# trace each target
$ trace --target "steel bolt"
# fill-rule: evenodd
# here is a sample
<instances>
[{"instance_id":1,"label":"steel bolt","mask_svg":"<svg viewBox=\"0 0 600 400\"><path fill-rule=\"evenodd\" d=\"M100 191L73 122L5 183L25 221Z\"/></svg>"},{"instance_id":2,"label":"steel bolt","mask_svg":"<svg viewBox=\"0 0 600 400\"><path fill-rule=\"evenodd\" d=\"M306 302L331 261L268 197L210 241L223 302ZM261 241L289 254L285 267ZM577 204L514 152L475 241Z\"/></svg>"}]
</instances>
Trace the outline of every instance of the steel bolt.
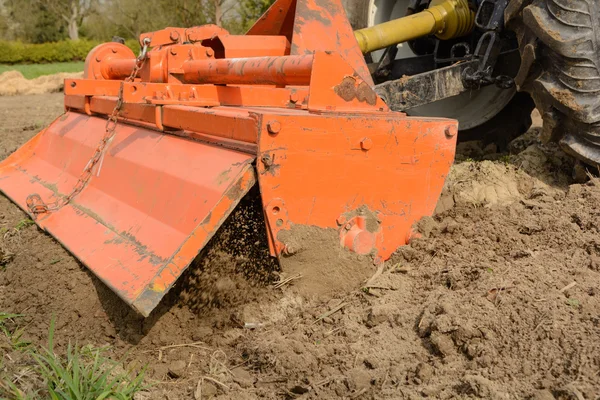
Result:
<instances>
[{"instance_id":1,"label":"steel bolt","mask_svg":"<svg viewBox=\"0 0 600 400\"><path fill-rule=\"evenodd\" d=\"M371 149L373 145L373 143L371 139L369 138L363 138L360 143L361 149L367 151Z\"/></svg>"},{"instance_id":2,"label":"steel bolt","mask_svg":"<svg viewBox=\"0 0 600 400\"><path fill-rule=\"evenodd\" d=\"M179 33L176 31L171 31L170 34L170 39L173 41L177 41L179 38Z\"/></svg>"},{"instance_id":3,"label":"steel bolt","mask_svg":"<svg viewBox=\"0 0 600 400\"><path fill-rule=\"evenodd\" d=\"M336 220L337 224L341 226L347 222L347 220L346 216L342 215L340 215Z\"/></svg>"},{"instance_id":4,"label":"steel bolt","mask_svg":"<svg viewBox=\"0 0 600 400\"><path fill-rule=\"evenodd\" d=\"M297 103L299 101L299 97L297 93L295 92L294 92L290 94L290 101L293 103Z\"/></svg>"},{"instance_id":5,"label":"steel bolt","mask_svg":"<svg viewBox=\"0 0 600 400\"><path fill-rule=\"evenodd\" d=\"M175 49L171 49L170 52L173 56L176 56L177 55L177 51Z\"/></svg>"},{"instance_id":6,"label":"steel bolt","mask_svg":"<svg viewBox=\"0 0 600 400\"><path fill-rule=\"evenodd\" d=\"M212 48L207 48L206 53L207 57L212 57L214 54L214 52Z\"/></svg>"},{"instance_id":7,"label":"steel bolt","mask_svg":"<svg viewBox=\"0 0 600 400\"><path fill-rule=\"evenodd\" d=\"M279 133L281 129L281 123L275 120L273 121L269 121L267 124L267 129L269 133L274 135Z\"/></svg>"},{"instance_id":8,"label":"steel bolt","mask_svg":"<svg viewBox=\"0 0 600 400\"><path fill-rule=\"evenodd\" d=\"M296 247L290 244L285 244L283 248L283 252L284 254L289 256L294 255L297 251Z\"/></svg>"},{"instance_id":9,"label":"steel bolt","mask_svg":"<svg viewBox=\"0 0 600 400\"><path fill-rule=\"evenodd\" d=\"M96 62L101 62L101 58L100 57L96 57L95 61L96 59Z\"/></svg>"},{"instance_id":10,"label":"steel bolt","mask_svg":"<svg viewBox=\"0 0 600 400\"><path fill-rule=\"evenodd\" d=\"M269 154L266 155L261 158L261 160L262 162L267 169L271 166L273 165L273 161Z\"/></svg>"},{"instance_id":11,"label":"steel bolt","mask_svg":"<svg viewBox=\"0 0 600 400\"><path fill-rule=\"evenodd\" d=\"M458 129L456 125L450 125L452 126L447 126L445 130L445 133L447 137L453 137L458 133Z\"/></svg>"}]
</instances>

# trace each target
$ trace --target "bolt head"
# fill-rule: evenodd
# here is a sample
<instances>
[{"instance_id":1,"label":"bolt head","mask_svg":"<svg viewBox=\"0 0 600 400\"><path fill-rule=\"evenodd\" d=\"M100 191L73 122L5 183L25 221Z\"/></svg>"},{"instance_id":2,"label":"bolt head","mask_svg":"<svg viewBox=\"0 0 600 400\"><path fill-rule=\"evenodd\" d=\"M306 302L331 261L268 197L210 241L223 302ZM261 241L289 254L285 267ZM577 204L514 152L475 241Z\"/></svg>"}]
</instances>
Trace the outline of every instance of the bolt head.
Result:
<instances>
[{"instance_id":1,"label":"bolt head","mask_svg":"<svg viewBox=\"0 0 600 400\"><path fill-rule=\"evenodd\" d=\"M347 218L343 215L340 215L336 220L337 224L341 226L347 222Z\"/></svg>"},{"instance_id":2,"label":"bolt head","mask_svg":"<svg viewBox=\"0 0 600 400\"><path fill-rule=\"evenodd\" d=\"M297 103L299 101L299 97L298 93L295 92L290 94L290 101L293 103Z\"/></svg>"},{"instance_id":3,"label":"bolt head","mask_svg":"<svg viewBox=\"0 0 600 400\"><path fill-rule=\"evenodd\" d=\"M283 252L284 254L290 256L290 255L294 255L297 251L296 247L290 244L286 244L285 246L284 244Z\"/></svg>"},{"instance_id":4,"label":"bolt head","mask_svg":"<svg viewBox=\"0 0 600 400\"><path fill-rule=\"evenodd\" d=\"M450 125L452 126L447 126L445 129L445 133L447 137L454 137L458 132L458 127L455 125Z\"/></svg>"},{"instance_id":5,"label":"bolt head","mask_svg":"<svg viewBox=\"0 0 600 400\"><path fill-rule=\"evenodd\" d=\"M369 138L363 138L360 143L361 149L367 151L371 149L373 145L373 143L371 139Z\"/></svg>"},{"instance_id":6,"label":"bolt head","mask_svg":"<svg viewBox=\"0 0 600 400\"><path fill-rule=\"evenodd\" d=\"M177 55L177 51L175 49L171 49L170 52L173 56Z\"/></svg>"},{"instance_id":7,"label":"bolt head","mask_svg":"<svg viewBox=\"0 0 600 400\"><path fill-rule=\"evenodd\" d=\"M207 48L206 52L206 56L208 57L212 57L214 54L214 52L212 48Z\"/></svg>"},{"instance_id":8,"label":"bolt head","mask_svg":"<svg viewBox=\"0 0 600 400\"><path fill-rule=\"evenodd\" d=\"M177 41L179 38L179 33L176 31L171 31L170 34L170 39L173 41Z\"/></svg>"},{"instance_id":9,"label":"bolt head","mask_svg":"<svg viewBox=\"0 0 600 400\"><path fill-rule=\"evenodd\" d=\"M269 133L274 135L275 134L279 133L281 129L281 124L279 121L273 120L275 121L269 121L267 124L267 129Z\"/></svg>"},{"instance_id":10,"label":"bolt head","mask_svg":"<svg viewBox=\"0 0 600 400\"><path fill-rule=\"evenodd\" d=\"M273 161L271 157L268 154L263 156L262 155L261 160L262 162L265 167L265 168L269 169L268 168L273 165Z\"/></svg>"}]
</instances>

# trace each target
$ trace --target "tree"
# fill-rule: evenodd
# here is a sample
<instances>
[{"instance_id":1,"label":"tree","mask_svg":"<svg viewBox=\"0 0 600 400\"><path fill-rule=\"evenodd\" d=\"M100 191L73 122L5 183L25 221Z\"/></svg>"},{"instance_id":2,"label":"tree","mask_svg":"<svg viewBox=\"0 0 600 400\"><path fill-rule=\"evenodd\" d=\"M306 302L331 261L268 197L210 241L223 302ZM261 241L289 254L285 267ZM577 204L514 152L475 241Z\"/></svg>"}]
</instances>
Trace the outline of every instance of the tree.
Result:
<instances>
[{"instance_id":1,"label":"tree","mask_svg":"<svg viewBox=\"0 0 600 400\"><path fill-rule=\"evenodd\" d=\"M95 4L95 0L37 0L40 4L44 6L57 17L65 21L67 25L68 35L71 40L79 40L79 29L83 22L84 18L88 16L92 11Z\"/></svg>"},{"instance_id":2,"label":"tree","mask_svg":"<svg viewBox=\"0 0 600 400\"><path fill-rule=\"evenodd\" d=\"M236 8L237 2L233 0L211 0L206 10L209 15L215 16L208 19L214 24L222 27L231 23L230 18L226 19L225 17L232 11Z\"/></svg>"},{"instance_id":3,"label":"tree","mask_svg":"<svg viewBox=\"0 0 600 400\"><path fill-rule=\"evenodd\" d=\"M241 19L241 24L244 31L247 31L254 23L261 16L267 11L269 7L273 4L274 0L242 0L239 4L239 12Z\"/></svg>"},{"instance_id":4,"label":"tree","mask_svg":"<svg viewBox=\"0 0 600 400\"><path fill-rule=\"evenodd\" d=\"M26 42L39 43L63 40L66 36L66 24L52 13L42 3L35 1L24 2L21 0L6 0L2 3L3 13L6 19L6 24L5 31L2 36L8 40L22 40Z\"/></svg>"}]
</instances>

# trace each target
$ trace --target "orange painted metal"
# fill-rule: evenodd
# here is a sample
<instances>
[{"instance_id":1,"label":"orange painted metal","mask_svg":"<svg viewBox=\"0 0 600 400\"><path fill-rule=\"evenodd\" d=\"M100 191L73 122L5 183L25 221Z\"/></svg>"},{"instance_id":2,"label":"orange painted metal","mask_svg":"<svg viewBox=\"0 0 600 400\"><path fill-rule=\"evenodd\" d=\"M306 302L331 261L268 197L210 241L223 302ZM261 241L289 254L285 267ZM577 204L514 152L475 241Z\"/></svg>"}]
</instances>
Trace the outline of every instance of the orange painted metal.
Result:
<instances>
[{"instance_id":1,"label":"orange painted metal","mask_svg":"<svg viewBox=\"0 0 600 400\"><path fill-rule=\"evenodd\" d=\"M292 55L310 54L316 51L335 52L350 66L361 79L371 86L374 84L361 51L357 45L353 30L348 21L341 1L321 0L296 1L296 10L291 51Z\"/></svg>"},{"instance_id":2,"label":"orange painted metal","mask_svg":"<svg viewBox=\"0 0 600 400\"><path fill-rule=\"evenodd\" d=\"M85 78L65 81L65 114L0 164L0 190L35 218L37 224L55 237L122 298L145 316L150 313L251 187L259 184L271 252L285 268L287 257L308 245L293 233L304 225L333 231L333 250L369 254L379 263L411 238L413 222L433 211L454 157L457 122L449 119L415 118L391 111L373 89L373 84L339 0L278 0L245 36L237 36L213 25L190 28L172 28L140 35L151 40L151 48L137 77L131 83L121 80L131 73L136 57L122 45L112 42L97 47L87 56ZM106 117L120 104L115 137L110 137L85 186L65 205L48 211L43 206L70 193L105 134Z\"/></svg>"},{"instance_id":3,"label":"orange painted metal","mask_svg":"<svg viewBox=\"0 0 600 400\"><path fill-rule=\"evenodd\" d=\"M102 74L107 79L117 79L122 80L129 76L131 72L135 66L135 59L117 59L115 60L111 60L111 62L105 64L105 67Z\"/></svg>"},{"instance_id":4,"label":"orange painted metal","mask_svg":"<svg viewBox=\"0 0 600 400\"><path fill-rule=\"evenodd\" d=\"M153 47L182 43L189 39L185 28L176 28L170 27L172 28L166 28L155 32L143 33L140 37L140 43L142 43L146 38L150 39L150 46Z\"/></svg>"},{"instance_id":5,"label":"orange painted metal","mask_svg":"<svg viewBox=\"0 0 600 400\"><path fill-rule=\"evenodd\" d=\"M94 177L75 201L53 213L40 215L35 222L55 237L121 297L144 315L148 315L179 276L210 238L255 181L252 155L207 145L141 128L122 124L117 129L117 134L103 160L94 171ZM76 113L67 113L0 164L0 188L16 203L26 210L25 200L30 193L38 193L43 200L66 194L74 184L104 132L105 120Z\"/></svg>"},{"instance_id":6,"label":"orange painted metal","mask_svg":"<svg viewBox=\"0 0 600 400\"><path fill-rule=\"evenodd\" d=\"M412 225L424 215L431 215L436 205L450 167L454 160L456 137L446 136L446 127L457 127L456 121L432 118L398 117L393 113L372 113L361 115L315 114L292 109L286 113L261 113L262 124L260 137L257 168L261 193L266 208L267 220L277 255L287 246L280 238L282 232L298 224L339 230L343 244L359 253L372 253L380 260L388 259L398 247L407 243L412 233ZM352 230L352 213L361 211L364 218L370 219L371 231L366 231L358 225L364 233L355 241L360 231ZM281 130L275 134L269 133L268 121L277 121ZM367 151L361 144L367 140L372 144ZM281 215L288 216L281 223L277 222ZM365 241L375 244L364 248ZM293 243L294 247L302 247L302 243ZM339 224L340 215L346 222ZM271 213L276 205L277 214ZM268 204L276 199L275 205Z\"/></svg>"},{"instance_id":7,"label":"orange painted metal","mask_svg":"<svg viewBox=\"0 0 600 400\"><path fill-rule=\"evenodd\" d=\"M150 83L125 83L123 96L126 103L142 103L167 104L176 101L180 104L196 105L193 102L204 102L204 106L222 105L227 106L241 106L249 104L262 107L306 108L306 102L309 92L308 87L280 88L271 88L263 86L232 86L210 85L186 85L174 84L168 86ZM119 82L103 82L101 87L94 80L74 80L66 79L65 84L65 93L67 97L74 96L92 96L97 95L118 96L120 87Z\"/></svg>"},{"instance_id":8,"label":"orange painted metal","mask_svg":"<svg viewBox=\"0 0 600 400\"><path fill-rule=\"evenodd\" d=\"M213 24L206 24L208 25L192 27L185 30L185 33L189 42L194 43L203 42L201 41L213 39L218 36L222 36L230 34L229 32L223 28Z\"/></svg>"},{"instance_id":9,"label":"orange painted metal","mask_svg":"<svg viewBox=\"0 0 600 400\"><path fill-rule=\"evenodd\" d=\"M251 57L274 56L280 56L289 55L290 48L290 44L285 36L260 36L220 35L205 44L214 50L215 58L234 58Z\"/></svg>"},{"instance_id":10,"label":"orange painted metal","mask_svg":"<svg viewBox=\"0 0 600 400\"><path fill-rule=\"evenodd\" d=\"M133 69L135 62L135 56L131 50L126 46L119 43L105 43L97 46L86 56L84 78L89 79L123 79L130 74ZM113 64L118 64L118 67L113 67ZM125 66L125 72L122 71ZM128 73L126 71L129 66Z\"/></svg>"},{"instance_id":11,"label":"orange painted metal","mask_svg":"<svg viewBox=\"0 0 600 400\"><path fill-rule=\"evenodd\" d=\"M250 36L263 35L272 35L285 36L291 43L295 17L296 1L294 0L276 0L266 12L256 22L249 30L246 34Z\"/></svg>"},{"instance_id":12,"label":"orange painted metal","mask_svg":"<svg viewBox=\"0 0 600 400\"><path fill-rule=\"evenodd\" d=\"M243 84L292 86L309 84L311 76L314 55L306 55L302 56L256 57L213 60L189 61L184 63L183 70L184 82L188 83L221 84Z\"/></svg>"}]
</instances>

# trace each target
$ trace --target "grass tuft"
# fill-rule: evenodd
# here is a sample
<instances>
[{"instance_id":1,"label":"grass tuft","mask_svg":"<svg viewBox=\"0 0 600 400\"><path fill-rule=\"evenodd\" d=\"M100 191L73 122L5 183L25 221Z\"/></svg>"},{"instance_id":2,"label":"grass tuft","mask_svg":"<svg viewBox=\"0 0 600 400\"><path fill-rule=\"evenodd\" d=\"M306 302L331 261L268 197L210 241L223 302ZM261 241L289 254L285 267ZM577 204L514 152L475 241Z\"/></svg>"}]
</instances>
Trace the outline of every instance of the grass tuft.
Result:
<instances>
[{"instance_id":1,"label":"grass tuft","mask_svg":"<svg viewBox=\"0 0 600 400\"><path fill-rule=\"evenodd\" d=\"M13 314L2 312L0 312L0 331L4 336L6 340L10 345L13 350L21 350L25 349L30 345L30 341L23 339L23 329L11 329L8 325L14 325L14 320L23 316L19 314Z\"/></svg>"},{"instance_id":2,"label":"grass tuft","mask_svg":"<svg viewBox=\"0 0 600 400\"><path fill-rule=\"evenodd\" d=\"M55 331L55 322L53 317L50 325L47 348L39 349L33 346L29 347L27 353L30 367L25 371L28 376L29 384L21 386L23 373L10 379L4 378L0 380L0 398L13 398L19 400L43 398L48 398L52 400L105 400L109 399L122 400L132 399L134 394L145 389L144 379L145 368L136 373L133 369L124 370L119 363L106 356L107 348L95 348L91 346L80 347L69 344L65 356L58 355L55 351L54 335ZM7 319L17 317L13 314L4 314ZM30 385L33 381L37 385Z\"/></svg>"}]
</instances>

